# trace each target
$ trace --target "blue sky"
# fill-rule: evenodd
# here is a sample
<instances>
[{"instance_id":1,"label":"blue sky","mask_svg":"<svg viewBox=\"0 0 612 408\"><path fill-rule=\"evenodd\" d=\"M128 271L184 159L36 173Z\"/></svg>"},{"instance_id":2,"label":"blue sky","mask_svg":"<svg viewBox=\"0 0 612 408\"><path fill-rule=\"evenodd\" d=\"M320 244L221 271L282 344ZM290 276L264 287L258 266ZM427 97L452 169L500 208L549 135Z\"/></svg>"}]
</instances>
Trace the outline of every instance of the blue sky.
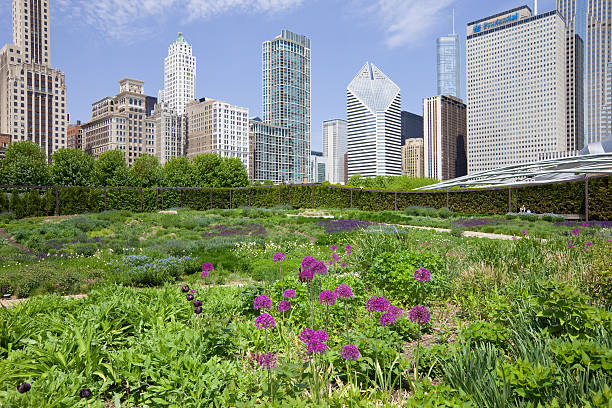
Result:
<instances>
[{"instance_id":1,"label":"blue sky","mask_svg":"<svg viewBox=\"0 0 612 408\"><path fill-rule=\"evenodd\" d=\"M192 45L197 59L197 95L220 99L236 105L249 107L251 116L261 115L261 43L278 35L284 28L310 37L312 49L312 149L321 150L322 120L346 117L346 87L366 61L374 63L401 88L403 109L422 114L422 98L436 94L436 68L435 39L451 32L451 13L455 9L456 30L462 37L462 87L465 98L465 27L468 22L525 4L533 8L533 1L492 0L51 0L51 65L65 72L68 90L68 107L72 121L91 119L91 102L117 93L120 79L129 77L145 81L145 93L155 96L163 86L163 63L169 45L181 30ZM0 44L11 43L11 0L0 0ZM540 13L555 8L555 0L539 0Z\"/></svg>"}]
</instances>

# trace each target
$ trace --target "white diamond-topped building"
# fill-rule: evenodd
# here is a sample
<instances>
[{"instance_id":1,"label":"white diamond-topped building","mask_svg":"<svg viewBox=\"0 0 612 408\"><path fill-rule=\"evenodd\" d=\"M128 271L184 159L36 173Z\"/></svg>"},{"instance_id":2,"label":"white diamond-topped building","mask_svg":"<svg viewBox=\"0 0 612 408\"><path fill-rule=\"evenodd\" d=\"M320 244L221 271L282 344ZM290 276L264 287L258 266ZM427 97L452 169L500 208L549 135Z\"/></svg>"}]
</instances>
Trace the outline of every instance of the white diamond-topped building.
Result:
<instances>
[{"instance_id":1,"label":"white diamond-topped building","mask_svg":"<svg viewBox=\"0 0 612 408\"><path fill-rule=\"evenodd\" d=\"M164 90L163 94L164 100L159 102L165 102L168 109L176 114L181 115L185 113L185 107L188 101L196 99L196 57L192 55L192 46L187 42L182 33L179 32L176 40L169 46L168 55L165 59L164 70Z\"/></svg>"},{"instance_id":2,"label":"white diamond-topped building","mask_svg":"<svg viewBox=\"0 0 612 408\"><path fill-rule=\"evenodd\" d=\"M365 177L401 175L401 101L400 88L378 68L374 64L366 63L347 87L347 107L348 129L347 145L348 157L348 177L358 174Z\"/></svg>"}]
</instances>

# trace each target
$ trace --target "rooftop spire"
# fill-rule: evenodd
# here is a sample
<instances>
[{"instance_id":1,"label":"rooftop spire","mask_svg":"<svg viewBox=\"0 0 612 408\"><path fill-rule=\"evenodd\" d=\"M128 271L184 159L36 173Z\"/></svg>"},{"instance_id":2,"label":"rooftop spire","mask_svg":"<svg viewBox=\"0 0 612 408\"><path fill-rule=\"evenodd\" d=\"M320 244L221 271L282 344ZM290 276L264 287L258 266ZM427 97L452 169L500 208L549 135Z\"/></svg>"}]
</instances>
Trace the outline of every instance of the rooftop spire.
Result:
<instances>
[{"instance_id":1,"label":"rooftop spire","mask_svg":"<svg viewBox=\"0 0 612 408\"><path fill-rule=\"evenodd\" d=\"M186 39L184 37L182 32L178 32L178 35L176 41L175 39L175 43L187 43Z\"/></svg>"},{"instance_id":2,"label":"rooftop spire","mask_svg":"<svg viewBox=\"0 0 612 408\"><path fill-rule=\"evenodd\" d=\"M453 7L452 12L452 34L454 35L456 34L455 29L455 10Z\"/></svg>"}]
</instances>

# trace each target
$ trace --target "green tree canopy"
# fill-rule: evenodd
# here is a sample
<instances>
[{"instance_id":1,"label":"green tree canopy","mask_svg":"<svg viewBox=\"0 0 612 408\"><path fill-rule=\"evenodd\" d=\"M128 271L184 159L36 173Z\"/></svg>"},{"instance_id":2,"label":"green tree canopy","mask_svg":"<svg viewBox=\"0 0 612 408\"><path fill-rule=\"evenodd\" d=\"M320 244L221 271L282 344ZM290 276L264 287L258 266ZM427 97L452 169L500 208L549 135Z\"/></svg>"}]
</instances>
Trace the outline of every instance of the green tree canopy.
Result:
<instances>
[{"instance_id":1,"label":"green tree canopy","mask_svg":"<svg viewBox=\"0 0 612 408\"><path fill-rule=\"evenodd\" d=\"M162 178L162 174L158 159L156 157L146 154L142 154L135 159L128 172L129 176L129 181L131 186L148 188L161 185Z\"/></svg>"},{"instance_id":2,"label":"green tree canopy","mask_svg":"<svg viewBox=\"0 0 612 408\"><path fill-rule=\"evenodd\" d=\"M40 146L30 141L15 142L10 144L5 153L5 158L0 161L0 183L12 185L46 185L49 180L49 176L45 152Z\"/></svg>"},{"instance_id":3,"label":"green tree canopy","mask_svg":"<svg viewBox=\"0 0 612 408\"><path fill-rule=\"evenodd\" d=\"M249 185L249 179L247 171L241 160L237 158L223 158L222 161L221 172L220 187L245 187Z\"/></svg>"},{"instance_id":4,"label":"green tree canopy","mask_svg":"<svg viewBox=\"0 0 612 408\"><path fill-rule=\"evenodd\" d=\"M213 154L201 154L193 157L192 170L192 179L195 187L214 188L221 187L220 183L222 168L222 159L219 155Z\"/></svg>"},{"instance_id":5,"label":"green tree canopy","mask_svg":"<svg viewBox=\"0 0 612 408\"><path fill-rule=\"evenodd\" d=\"M49 168L51 178L51 182L55 185L64 186L88 186L92 184L92 176L94 169L94 158L83 151L69 148L63 148L54 152L52 156L52 164Z\"/></svg>"},{"instance_id":6,"label":"green tree canopy","mask_svg":"<svg viewBox=\"0 0 612 408\"><path fill-rule=\"evenodd\" d=\"M119 150L110 150L101 154L95 162L94 167L94 172L93 176L94 182L97 186L121 186L128 185L128 174L127 165L125 161L125 157L123 152Z\"/></svg>"},{"instance_id":7,"label":"green tree canopy","mask_svg":"<svg viewBox=\"0 0 612 408\"><path fill-rule=\"evenodd\" d=\"M163 169L164 185L171 187L193 187L192 176L192 163L187 157L173 157L164 164Z\"/></svg>"}]
</instances>

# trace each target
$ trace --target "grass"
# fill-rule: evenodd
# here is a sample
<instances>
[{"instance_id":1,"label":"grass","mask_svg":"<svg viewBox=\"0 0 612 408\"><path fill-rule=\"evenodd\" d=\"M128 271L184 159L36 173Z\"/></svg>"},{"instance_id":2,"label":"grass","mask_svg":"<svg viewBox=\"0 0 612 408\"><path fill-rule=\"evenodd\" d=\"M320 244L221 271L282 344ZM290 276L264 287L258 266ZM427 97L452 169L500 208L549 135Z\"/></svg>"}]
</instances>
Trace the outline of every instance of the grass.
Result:
<instances>
[{"instance_id":1,"label":"grass","mask_svg":"<svg viewBox=\"0 0 612 408\"><path fill-rule=\"evenodd\" d=\"M585 227L576 235L569 234L573 226L557 226L549 222L494 219L473 228L508 228L509 233L531 226L526 238L506 241L462 237L440 232L340 222L331 234L326 220L285 216L293 210L236 209L201 212L179 210L177 215L114 212L49 219L5 220L1 227L34 252L27 255L0 239L0 286L14 295L32 298L9 309L0 308L0 406L22 407L199 406L491 406L606 406L612 398L612 314L610 310L612 287L612 243L609 229ZM276 306L288 286L298 292L288 313L270 310L278 325L267 335L254 327L253 298L265 292ZM447 219L401 213L329 212L337 217L400 224L397 219L427 224L458 222L462 217L451 213ZM333 243L345 267L335 264L326 276L318 277L308 286L298 280L297 270L304 255L329 260ZM299 338L302 328L314 326L318 330L328 321L329 350L314 361ZM383 296L406 311L396 324L382 327L379 316L363 307L370 296ZM356 297L329 307L329 319L317 299L319 292L342 284L348 284ZM432 321L420 328L408 319L408 309L422 303L432 311ZM274 352L279 362L270 375L259 368L256 357L263 352ZM340 357L343 345L357 344L362 357L349 365ZM196 314L181 285L196 289L195 300L202 300L202 314ZM433 279L421 285L411 276L417 267L428 267ZM282 284L272 256L279 251L287 254ZM203 261L213 262L215 269L205 282L198 272ZM85 300L62 299L58 294L89 293ZM15 387L25 381L32 384L31 391L20 395ZM80 390L88 388L93 395L80 399ZM416 344L420 357L415 381ZM348 243L353 253L344 253Z\"/></svg>"}]
</instances>

